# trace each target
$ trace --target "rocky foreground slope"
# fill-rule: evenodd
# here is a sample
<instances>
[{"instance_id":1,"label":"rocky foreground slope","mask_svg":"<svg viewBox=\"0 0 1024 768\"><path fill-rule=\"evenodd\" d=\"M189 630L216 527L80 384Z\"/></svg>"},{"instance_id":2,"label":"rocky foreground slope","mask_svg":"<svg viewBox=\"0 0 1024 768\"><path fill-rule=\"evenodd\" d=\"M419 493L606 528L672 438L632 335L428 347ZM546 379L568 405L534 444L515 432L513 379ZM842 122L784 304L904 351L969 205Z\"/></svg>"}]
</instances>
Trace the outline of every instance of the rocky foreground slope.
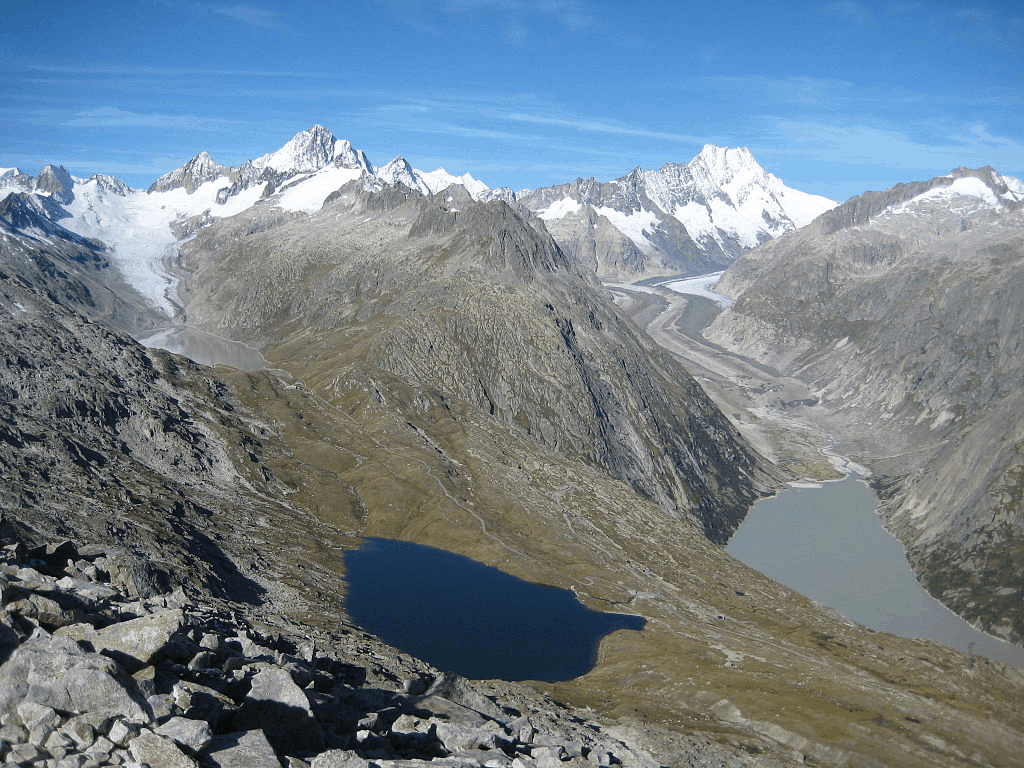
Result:
<instances>
[{"instance_id":1,"label":"rocky foreground slope","mask_svg":"<svg viewBox=\"0 0 1024 768\"><path fill-rule=\"evenodd\" d=\"M82 547L66 540L30 548L17 541L0 549L0 721L0 757L5 765L71 767L147 765L153 768L278 768L283 763L292 768L405 768L425 764L450 767L657 766L660 762L614 735L621 729L585 721L546 698L516 686L473 684L393 651L353 626L339 625L332 632L316 634L254 623L237 605L154 588L139 572L146 569L130 551ZM693 765L729 757L727 751L693 742Z\"/></svg>"},{"instance_id":2,"label":"rocky foreground slope","mask_svg":"<svg viewBox=\"0 0 1024 768\"><path fill-rule=\"evenodd\" d=\"M991 632L1017 643L1024 641L1024 388L1024 207L1024 184L990 170L958 170L947 176L857 197L819 218L811 226L757 249L727 270L718 287L738 299L708 330L709 339L770 363L810 384L820 402L803 414L828 428L840 442L840 449L871 467L889 529L902 541L922 583L949 607Z\"/></svg>"}]
</instances>

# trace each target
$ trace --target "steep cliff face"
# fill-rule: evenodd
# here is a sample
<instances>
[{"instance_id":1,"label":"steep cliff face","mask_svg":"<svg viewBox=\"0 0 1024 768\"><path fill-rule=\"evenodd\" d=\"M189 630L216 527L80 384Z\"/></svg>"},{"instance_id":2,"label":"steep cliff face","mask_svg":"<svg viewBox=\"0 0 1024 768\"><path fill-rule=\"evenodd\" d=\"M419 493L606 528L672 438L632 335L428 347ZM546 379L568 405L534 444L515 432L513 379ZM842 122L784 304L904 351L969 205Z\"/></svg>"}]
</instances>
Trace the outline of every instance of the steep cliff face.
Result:
<instances>
[{"instance_id":1,"label":"steep cliff face","mask_svg":"<svg viewBox=\"0 0 1024 768\"><path fill-rule=\"evenodd\" d=\"M182 249L190 293L189 320L222 334L263 344L269 359L314 383L319 390L341 400L370 376L385 375L449 404L453 410L469 408L562 454L598 466L681 517L694 519L712 540L724 542L767 479L753 455L727 421L677 363L619 316L589 273L557 247L538 220L499 201L477 203L450 190L430 198L391 187L369 192L358 182L346 186L316 216L288 215L269 210L207 228Z\"/></svg>"},{"instance_id":2,"label":"steep cliff face","mask_svg":"<svg viewBox=\"0 0 1024 768\"><path fill-rule=\"evenodd\" d=\"M823 419L872 467L885 504L888 527L902 540L922 581L930 591L964 616L1017 643L1024 639L1024 612L1021 607L1024 528L1024 486L1021 482L1024 428L1020 383L1024 378L1024 209L1024 187L990 170L958 170L946 177L855 198L803 230L757 249L727 272L718 286L738 299L708 330L710 339L761 357L818 388Z\"/></svg>"}]
</instances>

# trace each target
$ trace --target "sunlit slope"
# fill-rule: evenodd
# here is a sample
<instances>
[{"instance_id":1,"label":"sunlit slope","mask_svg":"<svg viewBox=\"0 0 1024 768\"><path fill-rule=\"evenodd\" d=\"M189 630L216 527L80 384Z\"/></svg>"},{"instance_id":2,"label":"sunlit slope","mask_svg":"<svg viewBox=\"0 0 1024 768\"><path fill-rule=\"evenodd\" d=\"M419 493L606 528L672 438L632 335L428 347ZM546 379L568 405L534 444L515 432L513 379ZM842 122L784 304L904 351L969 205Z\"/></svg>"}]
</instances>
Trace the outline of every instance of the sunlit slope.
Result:
<instances>
[{"instance_id":1,"label":"sunlit slope","mask_svg":"<svg viewBox=\"0 0 1024 768\"><path fill-rule=\"evenodd\" d=\"M716 342L758 357L808 382L817 391L821 405L807 410L806 418L819 419L844 442L842 448L873 468L889 528L900 538L925 587L961 614L997 634L1019 643L1024 637L1024 611L1020 597L1024 588L1024 426L1021 383L1024 379L1024 184L990 170L959 170L945 177L854 198L802 230L757 249L728 270L718 286L738 298L716 321L707 334Z\"/></svg>"}]
</instances>

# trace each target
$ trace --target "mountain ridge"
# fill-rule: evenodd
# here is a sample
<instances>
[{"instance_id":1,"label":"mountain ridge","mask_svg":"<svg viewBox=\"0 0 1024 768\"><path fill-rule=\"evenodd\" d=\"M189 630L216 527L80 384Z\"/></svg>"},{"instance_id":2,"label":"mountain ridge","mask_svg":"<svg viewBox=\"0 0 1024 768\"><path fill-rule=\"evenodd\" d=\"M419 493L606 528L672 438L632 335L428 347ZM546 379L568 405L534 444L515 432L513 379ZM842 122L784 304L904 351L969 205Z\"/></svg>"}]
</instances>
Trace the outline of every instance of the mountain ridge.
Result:
<instances>
[{"instance_id":1,"label":"mountain ridge","mask_svg":"<svg viewBox=\"0 0 1024 768\"><path fill-rule=\"evenodd\" d=\"M948 175L855 197L799 231L770 242L737 261L720 279L717 289L737 299L711 324L706 337L727 348L750 355L808 383L818 402L804 414L835 436L842 450L872 469L887 526L902 543L921 581L937 599L986 630L1018 643L1024 638L1024 616L1020 604L1024 518L1019 452L1024 449L1024 422L1021 418L1021 339L1024 272L1024 185L987 168L955 170Z\"/></svg>"},{"instance_id":2,"label":"mountain ridge","mask_svg":"<svg viewBox=\"0 0 1024 768\"><path fill-rule=\"evenodd\" d=\"M233 167L223 166L204 151L152 182L146 192L169 194L182 189L189 197L180 216L196 216L208 208L212 218L235 214L241 202L278 196L279 204L290 210L317 211L332 191L362 174L367 183L401 184L430 196L452 185L463 186L475 200L499 199L523 205L544 220L560 244L605 278L636 280L655 275L687 274L720 270L753 245L801 225L834 202L791 189L759 166L747 148L729 149L708 144L688 163L666 163L661 169L648 171L638 168L623 177L606 182L589 179L533 190L492 189L467 173L457 177L440 168L426 173L414 168L400 155L382 167L374 167L364 153L318 124L296 134L281 148ZM84 183L64 172L59 181L52 175L59 169L47 165L37 179L12 169L0 177L0 195L8 189L61 195L64 204L72 204L76 188ZM121 182L125 196L133 193ZM287 186L292 193L280 196Z\"/></svg>"},{"instance_id":3,"label":"mountain ridge","mask_svg":"<svg viewBox=\"0 0 1024 768\"><path fill-rule=\"evenodd\" d=\"M618 280L631 280L660 275L709 273L725 267L746 250L779 235L809 223L817 215L835 206L836 202L788 188L778 178L764 171L747 148L729 149L707 144L694 159L685 164L667 163L658 170L644 171L638 167L625 176L604 183L589 179L532 191L517 198L545 221L561 244L590 264L600 276ZM606 219L620 233L617 237L599 229L594 216Z\"/></svg>"}]
</instances>

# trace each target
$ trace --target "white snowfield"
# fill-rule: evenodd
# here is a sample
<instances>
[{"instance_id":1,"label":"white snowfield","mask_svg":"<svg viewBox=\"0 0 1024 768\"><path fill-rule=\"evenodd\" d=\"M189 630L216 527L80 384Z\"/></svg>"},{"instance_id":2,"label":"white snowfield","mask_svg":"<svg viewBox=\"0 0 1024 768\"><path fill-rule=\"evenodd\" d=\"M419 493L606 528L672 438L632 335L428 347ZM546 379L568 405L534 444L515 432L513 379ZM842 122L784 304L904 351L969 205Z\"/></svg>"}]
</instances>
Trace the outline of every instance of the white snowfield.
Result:
<instances>
[{"instance_id":1,"label":"white snowfield","mask_svg":"<svg viewBox=\"0 0 1024 768\"><path fill-rule=\"evenodd\" d=\"M579 212L583 207L580 202L567 196L551 203L546 207L537 211L536 215L543 220L548 221L560 219L568 215Z\"/></svg>"},{"instance_id":2,"label":"white snowfield","mask_svg":"<svg viewBox=\"0 0 1024 768\"><path fill-rule=\"evenodd\" d=\"M937 208L947 215L966 216L985 210L999 211L1004 209L1006 204L1024 201L1024 183L1013 177L1004 176L994 173L980 175L946 176L953 179L951 184L934 187L898 205L891 206L874 217L872 221L881 223L902 216L918 217L935 215ZM1003 186L1007 187L1005 191L998 191Z\"/></svg>"},{"instance_id":3,"label":"white snowfield","mask_svg":"<svg viewBox=\"0 0 1024 768\"><path fill-rule=\"evenodd\" d=\"M625 213L609 207L602 206L594 209L597 213L605 217L621 232L627 237L643 252L650 252L654 247L654 243L650 240L648 233L652 234L660 223L658 216L653 212L642 209Z\"/></svg>"},{"instance_id":4,"label":"white snowfield","mask_svg":"<svg viewBox=\"0 0 1024 768\"><path fill-rule=\"evenodd\" d=\"M288 186L277 195L276 204L283 209L291 211L301 211L311 214L318 212L328 196L348 182L359 178L364 171L360 168L329 167L325 168L303 180Z\"/></svg>"}]
</instances>

